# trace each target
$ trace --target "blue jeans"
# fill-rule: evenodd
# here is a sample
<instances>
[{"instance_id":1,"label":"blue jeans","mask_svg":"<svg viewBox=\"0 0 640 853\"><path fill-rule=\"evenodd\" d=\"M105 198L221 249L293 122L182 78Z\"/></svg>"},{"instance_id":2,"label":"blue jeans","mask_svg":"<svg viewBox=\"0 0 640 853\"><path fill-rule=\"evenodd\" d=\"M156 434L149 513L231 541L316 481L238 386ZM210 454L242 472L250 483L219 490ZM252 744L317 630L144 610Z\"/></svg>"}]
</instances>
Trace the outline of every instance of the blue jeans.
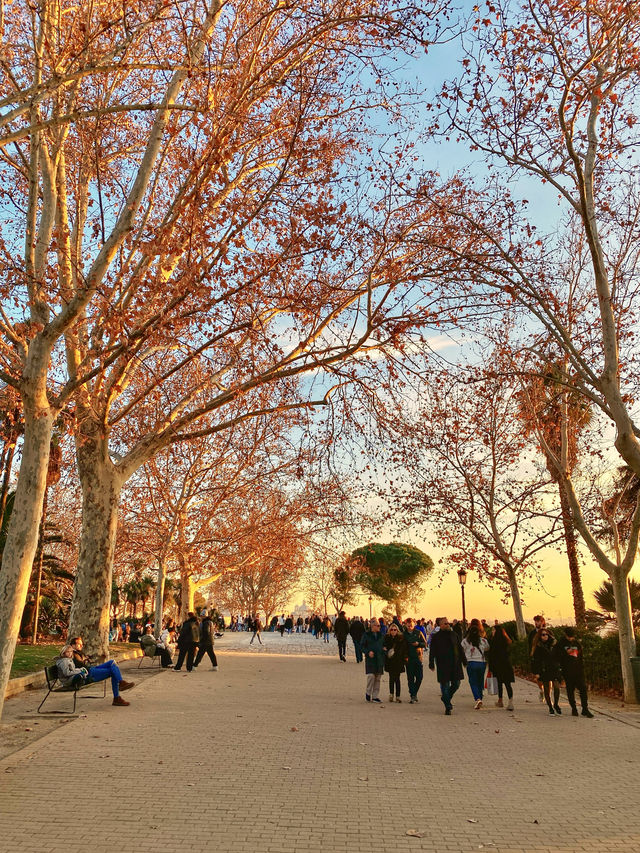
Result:
<instances>
[{"instance_id":1,"label":"blue jeans","mask_svg":"<svg viewBox=\"0 0 640 853\"><path fill-rule=\"evenodd\" d=\"M450 710L452 706L451 700L458 689L460 684L459 679L446 682L440 682L441 698L447 709Z\"/></svg>"},{"instance_id":2,"label":"blue jeans","mask_svg":"<svg viewBox=\"0 0 640 853\"><path fill-rule=\"evenodd\" d=\"M122 680L122 676L120 671L114 660L109 661L89 667L89 676L93 682L97 682L111 678L112 691L114 698L119 696L119 684Z\"/></svg>"},{"instance_id":3,"label":"blue jeans","mask_svg":"<svg viewBox=\"0 0 640 853\"><path fill-rule=\"evenodd\" d=\"M481 700L483 697L483 693L486 663L479 661L469 661L467 664L467 670L469 682L474 700Z\"/></svg>"},{"instance_id":4,"label":"blue jeans","mask_svg":"<svg viewBox=\"0 0 640 853\"><path fill-rule=\"evenodd\" d=\"M421 661L412 661L411 659L406 663L406 668L408 684L408 690L411 698L416 698L423 679L423 665Z\"/></svg>"}]
</instances>

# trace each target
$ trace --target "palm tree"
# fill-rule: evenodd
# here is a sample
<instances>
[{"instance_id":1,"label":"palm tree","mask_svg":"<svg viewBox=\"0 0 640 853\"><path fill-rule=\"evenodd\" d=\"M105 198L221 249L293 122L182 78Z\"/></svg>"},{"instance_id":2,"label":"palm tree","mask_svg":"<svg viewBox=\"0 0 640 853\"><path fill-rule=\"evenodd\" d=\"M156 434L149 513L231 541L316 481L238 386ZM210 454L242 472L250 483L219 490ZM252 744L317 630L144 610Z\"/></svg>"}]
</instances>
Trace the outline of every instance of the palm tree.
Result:
<instances>
[{"instance_id":1,"label":"palm tree","mask_svg":"<svg viewBox=\"0 0 640 853\"><path fill-rule=\"evenodd\" d=\"M607 580L593 593L595 600L602 610L587 610L587 624L590 629L595 630L608 626L613 628L616 624L615 601L612 582ZM629 579L629 590L634 628L640 629L640 582Z\"/></svg>"}]
</instances>

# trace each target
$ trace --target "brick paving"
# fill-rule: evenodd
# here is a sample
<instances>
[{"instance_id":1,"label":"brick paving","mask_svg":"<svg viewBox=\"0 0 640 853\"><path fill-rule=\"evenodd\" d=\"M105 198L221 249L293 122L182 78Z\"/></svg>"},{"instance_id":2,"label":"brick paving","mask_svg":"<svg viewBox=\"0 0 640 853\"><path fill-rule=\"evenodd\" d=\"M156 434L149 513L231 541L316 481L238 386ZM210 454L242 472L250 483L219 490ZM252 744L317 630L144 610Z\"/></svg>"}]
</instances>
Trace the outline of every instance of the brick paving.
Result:
<instances>
[{"instance_id":1,"label":"brick paving","mask_svg":"<svg viewBox=\"0 0 640 853\"><path fill-rule=\"evenodd\" d=\"M364 703L364 673L353 661L339 663L333 638L328 646L305 636L264 635L265 647L245 648L250 636L227 634L218 646L219 670L213 673L205 660L194 674L163 672L148 675L127 695L133 705L120 709L100 700L88 703L83 716L0 761L0 851L27 853L100 853L114 849L154 853L178 848L272 853L366 853L391 850L460 853L482 850L500 853L639 853L640 728L599 713L594 720L549 717L537 700L536 687L520 681L516 686L516 713L494 708L491 698L483 711L473 711L468 684L463 682L452 717L444 717L433 675L427 671L419 705ZM40 694L22 700L36 708ZM134 663L123 669L133 677Z\"/></svg>"}]
</instances>

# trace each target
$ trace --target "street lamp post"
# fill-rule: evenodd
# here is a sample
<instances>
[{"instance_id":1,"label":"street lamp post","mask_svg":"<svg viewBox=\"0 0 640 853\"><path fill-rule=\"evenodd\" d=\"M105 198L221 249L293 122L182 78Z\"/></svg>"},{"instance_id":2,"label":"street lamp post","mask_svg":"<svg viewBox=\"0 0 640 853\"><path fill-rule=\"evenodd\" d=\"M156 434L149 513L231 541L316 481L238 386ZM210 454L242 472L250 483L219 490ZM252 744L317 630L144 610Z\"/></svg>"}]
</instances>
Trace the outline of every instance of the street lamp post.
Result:
<instances>
[{"instance_id":1,"label":"street lamp post","mask_svg":"<svg viewBox=\"0 0 640 853\"><path fill-rule=\"evenodd\" d=\"M465 597L465 587L467 576L466 570L460 568L457 573L460 585L461 590L462 606L462 620L464 629L466 630L466 620Z\"/></svg>"},{"instance_id":2,"label":"street lamp post","mask_svg":"<svg viewBox=\"0 0 640 853\"><path fill-rule=\"evenodd\" d=\"M370 616L370 621L372 617L372 595L369 595L368 600L369 600Z\"/></svg>"}]
</instances>

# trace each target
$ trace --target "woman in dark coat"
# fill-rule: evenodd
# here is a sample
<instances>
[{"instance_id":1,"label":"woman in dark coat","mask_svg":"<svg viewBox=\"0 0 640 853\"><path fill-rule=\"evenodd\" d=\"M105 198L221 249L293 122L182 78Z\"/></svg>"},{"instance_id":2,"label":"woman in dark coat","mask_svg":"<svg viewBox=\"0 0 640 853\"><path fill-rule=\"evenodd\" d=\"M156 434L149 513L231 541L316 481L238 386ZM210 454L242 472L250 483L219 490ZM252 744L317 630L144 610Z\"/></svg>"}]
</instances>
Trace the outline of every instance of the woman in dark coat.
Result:
<instances>
[{"instance_id":1,"label":"woman in dark coat","mask_svg":"<svg viewBox=\"0 0 640 853\"><path fill-rule=\"evenodd\" d=\"M385 658L384 669L389 675L389 702L393 702L395 692L395 702L401 703L400 695L401 685L400 675L405 671L405 665L408 659L408 647L403 635L399 630L396 624L392 623L384 637L383 646L385 653Z\"/></svg>"},{"instance_id":2,"label":"woman in dark coat","mask_svg":"<svg viewBox=\"0 0 640 853\"><path fill-rule=\"evenodd\" d=\"M547 628L541 628L534 637L531 650L532 670L538 677L543 686L544 698L547 703L550 715L562 714L559 704L561 674L555 651L556 640ZM550 693L553 684L554 699L552 705Z\"/></svg>"},{"instance_id":3,"label":"woman in dark coat","mask_svg":"<svg viewBox=\"0 0 640 853\"><path fill-rule=\"evenodd\" d=\"M510 659L510 647L512 640L502 626L496 625L493 630L492 636L490 640L489 663L490 672L497 678L498 686L498 694L497 707L503 707L503 688L506 688L508 699L507 710L513 710L513 691L511 685L515 680L513 668Z\"/></svg>"}]
</instances>

